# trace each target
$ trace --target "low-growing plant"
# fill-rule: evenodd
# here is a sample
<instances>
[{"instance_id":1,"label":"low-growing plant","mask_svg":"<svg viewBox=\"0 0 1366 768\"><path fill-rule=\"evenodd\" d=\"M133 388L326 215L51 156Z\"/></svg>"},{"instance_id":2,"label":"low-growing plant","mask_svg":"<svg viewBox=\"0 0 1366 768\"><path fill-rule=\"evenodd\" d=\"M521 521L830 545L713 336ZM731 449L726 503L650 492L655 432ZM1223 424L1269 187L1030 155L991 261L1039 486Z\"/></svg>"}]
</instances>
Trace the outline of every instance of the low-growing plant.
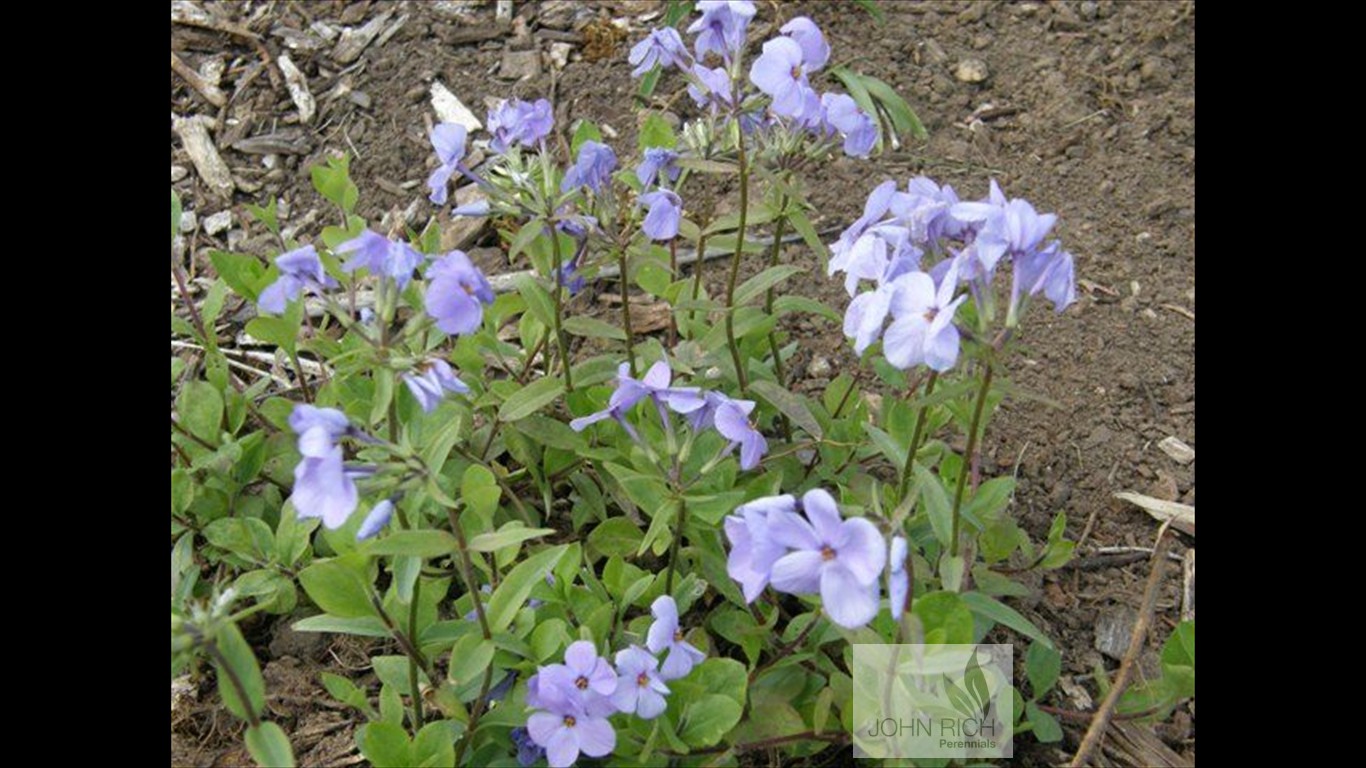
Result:
<instances>
[{"instance_id":1,"label":"low-growing plant","mask_svg":"<svg viewBox=\"0 0 1366 768\"><path fill-rule=\"evenodd\" d=\"M265 265L250 254L213 253L218 278L188 320L172 313L172 330L203 348L196 364L172 357L172 675L207 659L229 710L249 723L246 742L260 763L292 762L284 732L263 718L262 677L236 623L251 613L291 614L301 601L298 586L317 611L293 628L376 638L377 699L344 677L324 674L326 690L366 719L355 739L373 765L569 765L581 756L648 765L774 746L801 757L850 740L851 643L977 643L998 625L1031 643L1025 662L1033 694L1017 727L1056 741L1058 723L1036 703L1055 684L1060 660L1048 637L1001 599L1025 593L1011 573L1061 567L1073 552L1059 511L1045 541L1035 543L1008 513L1014 479L982 477L979 446L993 410L1017 391L1006 378L1010 356L1041 299L1061 313L1074 299L1074 260L1050 235L1056 220L991 184L985 198L968 200L924 177L876 186L861 216L828 247L809 219L808 180L835 153L863 158L922 131L911 109L880 80L829 64L830 49L812 19L792 18L750 63L745 44L753 2L698 2L691 49L676 29L682 5L629 52L644 100L675 77L697 109L681 126L645 107L632 163L588 120L573 127L566 157L555 143L549 102L505 101L487 115L491 159L474 169L465 163L472 137L463 125L438 124L429 135L438 163L428 182L432 203L446 205L453 179L477 184L478 199L450 213L497 220L508 257L531 265L523 277L494 284L462 250L442 251L439 226L378 232L354 212L360 194L342 157L312 171L316 189L341 215L313 244L281 238L282 252ZM794 393L788 363L796 348L778 321L797 312L840 323L870 373L842 372L818 398ZM233 374L214 332L230 292L256 305L245 333L278 349L295 373L287 392ZM1153 712L1193 690L1193 627L1187 654L1171 651L1172 681L1153 685L1142 700ZM575 295L606 276L620 284L620 324L574 313ZM841 274L851 300L843 313L789 290L796 275ZM632 285L669 306L663 339L632 329ZM708 293L706 256L725 253L719 296ZM261 224L281 236L273 208L252 208ZM734 212L716 215L721 189L735 189ZM767 266L741 282L744 259L762 259ZM794 263L779 263L787 242L805 246ZM824 74L850 92L817 92ZM895 396L863 397L873 380ZM950 449L947 433L965 435L965 451ZM172 237L180 212L172 195Z\"/></svg>"}]
</instances>

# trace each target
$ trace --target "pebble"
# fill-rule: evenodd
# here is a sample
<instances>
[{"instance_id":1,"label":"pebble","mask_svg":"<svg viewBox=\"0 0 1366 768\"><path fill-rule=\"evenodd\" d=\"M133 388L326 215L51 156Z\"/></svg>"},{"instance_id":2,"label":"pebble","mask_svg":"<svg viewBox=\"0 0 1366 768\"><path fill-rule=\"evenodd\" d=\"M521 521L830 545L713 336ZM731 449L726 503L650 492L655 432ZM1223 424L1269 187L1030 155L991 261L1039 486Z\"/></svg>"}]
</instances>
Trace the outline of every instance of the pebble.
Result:
<instances>
[{"instance_id":1,"label":"pebble","mask_svg":"<svg viewBox=\"0 0 1366 768\"><path fill-rule=\"evenodd\" d=\"M205 233L211 236L217 235L226 230L232 225L232 214L230 210L223 210L209 216L204 220L204 229Z\"/></svg>"},{"instance_id":2,"label":"pebble","mask_svg":"<svg viewBox=\"0 0 1366 768\"><path fill-rule=\"evenodd\" d=\"M832 366L830 362L826 357L816 356L812 360L807 369L808 376L813 377L828 377L832 370Z\"/></svg>"},{"instance_id":3,"label":"pebble","mask_svg":"<svg viewBox=\"0 0 1366 768\"><path fill-rule=\"evenodd\" d=\"M1188 464L1195 460L1195 450L1179 439L1174 436L1168 436L1158 443L1158 447L1171 458L1178 463L1184 465Z\"/></svg>"},{"instance_id":4,"label":"pebble","mask_svg":"<svg viewBox=\"0 0 1366 768\"><path fill-rule=\"evenodd\" d=\"M541 71L540 54L537 50L516 51L506 50L503 55L499 76L504 79L515 80L525 80L539 75Z\"/></svg>"},{"instance_id":5,"label":"pebble","mask_svg":"<svg viewBox=\"0 0 1366 768\"><path fill-rule=\"evenodd\" d=\"M180 232L193 232L197 226L197 217L194 211L187 210L182 212L179 229Z\"/></svg>"},{"instance_id":6,"label":"pebble","mask_svg":"<svg viewBox=\"0 0 1366 768\"><path fill-rule=\"evenodd\" d=\"M372 104L372 99L365 91L354 91L348 94L348 99L354 104L362 109L369 110Z\"/></svg>"},{"instance_id":7,"label":"pebble","mask_svg":"<svg viewBox=\"0 0 1366 768\"><path fill-rule=\"evenodd\" d=\"M966 59L959 62L954 69L954 75L959 81L967 83L981 83L989 78L989 70L987 64L979 59Z\"/></svg>"},{"instance_id":8,"label":"pebble","mask_svg":"<svg viewBox=\"0 0 1366 768\"><path fill-rule=\"evenodd\" d=\"M1129 606L1113 606L1102 611L1096 622L1094 647L1103 654L1117 660L1122 659L1126 653L1134 627L1138 619L1137 611Z\"/></svg>"},{"instance_id":9,"label":"pebble","mask_svg":"<svg viewBox=\"0 0 1366 768\"><path fill-rule=\"evenodd\" d=\"M1080 4L1080 15L1087 20L1093 20L1097 17L1099 8L1098 3L1093 0L1086 0Z\"/></svg>"},{"instance_id":10,"label":"pebble","mask_svg":"<svg viewBox=\"0 0 1366 768\"><path fill-rule=\"evenodd\" d=\"M563 69L568 63L570 54L574 48L570 43L564 42L553 42L550 46L549 53L549 57L556 69Z\"/></svg>"},{"instance_id":11,"label":"pebble","mask_svg":"<svg viewBox=\"0 0 1366 768\"><path fill-rule=\"evenodd\" d=\"M188 174L188 169L184 166L172 164L171 167L171 183L175 183L184 179Z\"/></svg>"}]
</instances>

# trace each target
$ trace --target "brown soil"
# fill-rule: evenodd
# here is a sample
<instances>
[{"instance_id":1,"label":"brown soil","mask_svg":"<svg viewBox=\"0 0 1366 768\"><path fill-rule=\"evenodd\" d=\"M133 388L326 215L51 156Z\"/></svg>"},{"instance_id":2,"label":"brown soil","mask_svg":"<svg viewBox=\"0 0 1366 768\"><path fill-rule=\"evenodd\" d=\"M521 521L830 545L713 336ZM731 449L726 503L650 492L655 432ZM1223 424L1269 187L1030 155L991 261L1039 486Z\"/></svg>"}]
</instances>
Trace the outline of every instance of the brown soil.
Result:
<instances>
[{"instance_id":1,"label":"brown soil","mask_svg":"<svg viewBox=\"0 0 1366 768\"><path fill-rule=\"evenodd\" d=\"M1088 533L1077 554L1086 557L1102 547L1151 546L1157 523L1111 496L1126 489L1194 504L1195 464L1180 465L1157 448L1169 435L1195 446L1195 24L1193 3L1033 2L884 2L885 25L847 3L807 2L781 5L784 19L805 12L824 28L837 60L886 80L916 108L931 138L874 161L838 160L810 181L821 228L841 228L857 215L869 191L884 178L903 180L922 172L972 198L984 194L988 179L1060 217L1057 233L1077 259L1079 301L1059 318L1036 309L1009 374L1017 385L1061 404L1061 411L1033 401L1010 401L997 413L984 444L983 473L1017 475L1014 511L1037 539L1058 511L1067 512L1069 539ZM636 20L660 6L648 0L586 4L517 2L530 37L496 27L492 3L205 3L223 16L260 33L272 56L286 50L306 75L320 106L311 126L301 128L287 93L262 72L219 111L172 75L172 112L217 117L215 139L240 181L260 188L233 199L234 230L243 227L246 203L280 197L304 241L336 217L313 192L307 170L329 152L348 150L362 197L359 213L371 220L422 197L431 158L424 121L433 119L426 87L439 78L482 118L487 100L511 96L554 98L560 129L581 117L612 126L631 147L635 131L626 48L650 23ZM358 762L351 736L355 712L331 706L316 673L326 668L358 679L364 653L340 643L306 652L271 639L263 626L260 645L275 714L290 733L303 766ZM1089 676L1098 663L1113 671L1117 662L1095 650L1096 625L1137 608L1149 565L1143 560L1117 566L1064 569L1044 576L1034 597L1014 603L1064 649L1064 671L1095 696ZM173 716L172 764L249 764L233 721L208 693L190 712ZM288 49L279 29L307 31L313 21L358 26L385 10L408 19L383 45L371 45L349 69L330 60L330 47ZM787 328L799 342L796 389L820 390L828 381L808 372L855 370L858 361L838 328L824 321L791 320ZM193 69L214 56L228 64L223 86L229 95L261 59L242 38L173 23L171 46ZM495 70L507 48L586 35L592 45L576 44L568 66L519 82L501 80ZM279 156L273 168L229 147L234 140L286 129L304 136L305 153ZM1156 650L1180 615L1180 567L1168 568L1149 647ZM1055 764L1071 757L1086 723L1067 721L1062 745L1016 744L1025 763ZM1156 730L1169 746L1194 763L1193 703ZM202 221L227 203L211 197L193 171L173 187ZM837 281L802 280L798 291L841 309L848 300ZM978 85L958 81L954 69L964 58L984 61L990 76ZM229 236L238 251L270 252L259 227ZM633 28L615 51L600 19L630 19ZM204 249L228 244L199 234L191 269L208 272ZM751 41L767 34L774 8L763 2ZM172 164L190 165L178 138L171 134ZM1058 691L1050 703L1071 710L1086 705ZM792 246L783 259L809 265L809 251ZM432 212L425 200L418 207L418 225ZM1193 536L1177 543L1177 555L1194 546Z\"/></svg>"}]
</instances>

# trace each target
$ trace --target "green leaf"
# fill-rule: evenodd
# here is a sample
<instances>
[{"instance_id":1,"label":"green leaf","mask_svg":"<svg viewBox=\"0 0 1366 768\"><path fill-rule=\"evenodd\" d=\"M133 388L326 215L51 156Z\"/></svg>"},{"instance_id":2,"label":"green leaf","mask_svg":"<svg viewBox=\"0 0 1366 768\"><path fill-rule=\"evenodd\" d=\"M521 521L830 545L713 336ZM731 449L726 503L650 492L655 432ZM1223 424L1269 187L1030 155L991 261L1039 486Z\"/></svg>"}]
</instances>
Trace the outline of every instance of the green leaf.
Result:
<instances>
[{"instance_id":1,"label":"green leaf","mask_svg":"<svg viewBox=\"0 0 1366 768\"><path fill-rule=\"evenodd\" d=\"M296 632L325 632L370 637L389 637L389 632L380 619L374 616L364 616L345 618L323 614L302 619L291 626Z\"/></svg>"},{"instance_id":2,"label":"green leaf","mask_svg":"<svg viewBox=\"0 0 1366 768\"><path fill-rule=\"evenodd\" d=\"M786 218L807 245L818 257L822 274L826 271L829 257L828 247L821 239L819 234L803 210L794 206L787 214Z\"/></svg>"},{"instance_id":3,"label":"green leaf","mask_svg":"<svg viewBox=\"0 0 1366 768\"><path fill-rule=\"evenodd\" d=\"M591 121L584 119L579 119L576 123L571 142L570 151L571 156L577 157L579 149L584 142L590 140L601 143L602 141L602 135L597 125Z\"/></svg>"},{"instance_id":4,"label":"green leaf","mask_svg":"<svg viewBox=\"0 0 1366 768\"><path fill-rule=\"evenodd\" d=\"M1195 695L1195 621L1181 622L1174 630L1164 645L1161 658L1165 678L1171 683L1178 698L1188 698Z\"/></svg>"},{"instance_id":5,"label":"green leaf","mask_svg":"<svg viewBox=\"0 0 1366 768\"><path fill-rule=\"evenodd\" d=\"M736 290L734 306L741 306L763 295L767 289L794 275L807 271L804 267L787 264L783 264L768 268L746 281Z\"/></svg>"},{"instance_id":6,"label":"green leaf","mask_svg":"<svg viewBox=\"0 0 1366 768\"><path fill-rule=\"evenodd\" d=\"M513 393L500 407L498 419L503 422L513 422L533 414L558 399L564 393L564 383L562 378L554 377L542 377Z\"/></svg>"},{"instance_id":7,"label":"green leaf","mask_svg":"<svg viewBox=\"0 0 1366 768\"><path fill-rule=\"evenodd\" d=\"M252 720L264 710L264 683L256 657L235 624L226 621L221 626L213 640L217 653L213 658L219 684L220 695L227 708L239 719ZM244 702L239 691L238 684L247 698Z\"/></svg>"},{"instance_id":8,"label":"green leaf","mask_svg":"<svg viewBox=\"0 0 1366 768\"><path fill-rule=\"evenodd\" d=\"M407 734L400 724L391 722L382 721L365 724L357 733L357 742L361 752L374 768L407 768L413 764L411 758L410 741Z\"/></svg>"},{"instance_id":9,"label":"green leaf","mask_svg":"<svg viewBox=\"0 0 1366 768\"><path fill-rule=\"evenodd\" d=\"M463 725L451 720L440 720L428 723L418 732L411 746L410 755L414 765L424 768L444 768L455 764L455 749L454 744L464 730Z\"/></svg>"},{"instance_id":10,"label":"green leaf","mask_svg":"<svg viewBox=\"0 0 1366 768\"><path fill-rule=\"evenodd\" d=\"M1031 622L1018 612L989 596L978 592L969 592L959 595L963 601L975 615L1007 626L1035 641L1053 647L1051 640Z\"/></svg>"},{"instance_id":11,"label":"green leaf","mask_svg":"<svg viewBox=\"0 0 1366 768\"><path fill-rule=\"evenodd\" d=\"M552 569L568 549L568 545L559 545L532 554L505 576L486 605L486 615L492 632L501 632L507 629L537 583L543 582L546 574Z\"/></svg>"},{"instance_id":12,"label":"green leaf","mask_svg":"<svg viewBox=\"0 0 1366 768\"><path fill-rule=\"evenodd\" d=\"M534 317L547 327L553 327L553 321L555 313L553 299L549 292L537 282L534 277L527 275L517 280L517 289L526 301L528 309Z\"/></svg>"},{"instance_id":13,"label":"green leaf","mask_svg":"<svg viewBox=\"0 0 1366 768\"><path fill-rule=\"evenodd\" d=\"M796 425L818 440L823 439L823 431L809 409L804 398L791 392L775 383L761 380L751 382L750 389L786 416Z\"/></svg>"},{"instance_id":14,"label":"green leaf","mask_svg":"<svg viewBox=\"0 0 1366 768\"><path fill-rule=\"evenodd\" d=\"M1026 670L1031 686L1033 700L1039 700L1051 689L1057 680L1061 669L1061 655L1056 649L1037 642L1031 644L1027 652L1025 662Z\"/></svg>"},{"instance_id":15,"label":"green leaf","mask_svg":"<svg viewBox=\"0 0 1366 768\"><path fill-rule=\"evenodd\" d=\"M638 144L640 149L659 147L670 149L677 147L677 141L672 128L668 122L660 113L652 111L648 114L641 127L638 137Z\"/></svg>"},{"instance_id":16,"label":"green leaf","mask_svg":"<svg viewBox=\"0 0 1366 768\"><path fill-rule=\"evenodd\" d=\"M349 155L328 158L326 166L313 166L310 170L311 177L316 190L326 199L342 209L347 215L353 212L359 196L359 190L349 177Z\"/></svg>"},{"instance_id":17,"label":"green leaf","mask_svg":"<svg viewBox=\"0 0 1366 768\"><path fill-rule=\"evenodd\" d=\"M709 174L738 174L738 166L732 163L688 157L681 157L676 160L676 164L681 168Z\"/></svg>"},{"instance_id":18,"label":"green leaf","mask_svg":"<svg viewBox=\"0 0 1366 768\"><path fill-rule=\"evenodd\" d=\"M475 464L468 467L462 477L461 488L462 497L467 509L482 520L491 521L501 498L501 490L494 475L484 466Z\"/></svg>"},{"instance_id":19,"label":"green leaf","mask_svg":"<svg viewBox=\"0 0 1366 768\"><path fill-rule=\"evenodd\" d=\"M656 476L644 474L614 463L605 463L606 469L621 486L630 501L650 515L656 515L666 501L670 500L670 493L663 480Z\"/></svg>"},{"instance_id":20,"label":"green leaf","mask_svg":"<svg viewBox=\"0 0 1366 768\"><path fill-rule=\"evenodd\" d=\"M469 549L476 552L494 552L515 545L528 540L541 537L555 533L555 529L545 528L523 528L520 523L510 523L498 532L478 534L469 541Z\"/></svg>"},{"instance_id":21,"label":"green leaf","mask_svg":"<svg viewBox=\"0 0 1366 768\"><path fill-rule=\"evenodd\" d=\"M538 415L533 415L521 419L513 425L513 429L543 446L563 450L577 452L587 448L587 443L583 435L562 422L552 418Z\"/></svg>"},{"instance_id":22,"label":"green leaf","mask_svg":"<svg viewBox=\"0 0 1366 768\"><path fill-rule=\"evenodd\" d=\"M1050 714L1041 710L1035 702L1031 701L1025 704L1025 716L1032 726L1036 738L1042 743L1054 743L1062 740L1063 734L1061 727L1057 720Z\"/></svg>"},{"instance_id":23,"label":"green leaf","mask_svg":"<svg viewBox=\"0 0 1366 768\"><path fill-rule=\"evenodd\" d=\"M257 300L259 293L257 287L261 282L266 270L258 258L252 255L238 254L213 249L208 256L220 278L239 296L253 302Z\"/></svg>"},{"instance_id":24,"label":"green leaf","mask_svg":"<svg viewBox=\"0 0 1366 768\"><path fill-rule=\"evenodd\" d=\"M918 463L914 469L921 491L921 499L936 537L944 547L949 547L952 537L952 507L940 478Z\"/></svg>"},{"instance_id":25,"label":"green leaf","mask_svg":"<svg viewBox=\"0 0 1366 768\"><path fill-rule=\"evenodd\" d=\"M1076 542L1065 540L1066 514L1060 511L1055 517L1051 525L1044 553L1039 565L1045 569L1055 569L1061 567L1070 561L1076 546Z\"/></svg>"},{"instance_id":26,"label":"green leaf","mask_svg":"<svg viewBox=\"0 0 1366 768\"><path fill-rule=\"evenodd\" d=\"M878 4L877 0L854 0L854 2L875 18L878 24L885 24L885 16Z\"/></svg>"},{"instance_id":27,"label":"green leaf","mask_svg":"<svg viewBox=\"0 0 1366 768\"><path fill-rule=\"evenodd\" d=\"M609 557L613 556L628 557L634 555L642 540L642 533L637 524L625 517L613 517L595 527L587 539L587 545L601 555Z\"/></svg>"},{"instance_id":28,"label":"green leaf","mask_svg":"<svg viewBox=\"0 0 1366 768\"><path fill-rule=\"evenodd\" d=\"M278 235L280 230L278 218L278 198L273 197L264 205L247 204L246 208L251 215L271 232Z\"/></svg>"},{"instance_id":29,"label":"green leaf","mask_svg":"<svg viewBox=\"0 0 1366 768\"><path fill-rule=\"evenodd\" d=\"M295 761L289 740L281 728L275 722L265 721L256 726L247 728L245 735L245 743L250 754L259 766L274 768L294 768Z\"/></svg>"},{"instance_id":30,"label":"green leaf","mask_svg":"<svg viewBox=\"0 0 1366 768\"><path fill-rule=\"evenodd\" d=\"M368 582L362 578L364 558L354 555L316 561L299 573L299 579L310 599L325 611L334 616L346 618L373 616Z\"/></svg>"},{"instance_id":31,"label":"green leaf","mask_svg":"<svg viewBox=\"0 0 1366 768\"><path fill-rule=\"evenodd\" d=\"M183 514L190 504L194 497L195 485L191 476L186 470L180 468L171 470L171 514L176 515Z\"/></svg>"},{"instance_id":32,"label":"green leaf","mask_svg":"<svg viewBox=\"0 0 1366 768\"><path fill-rule=\"evenodd\" d=\"M171 188L170 200L171 212L171 242L177 236L182 215L182 207L181 202L175 190Z\"/></svg>"},{"instance_id":33,"label":"green leaf","mask_svg":"<svg viewBox=\"0 0 1366 768\"><path fill-rule=\"evenodd\" d=\"M573 316L563 322L562 327L566 332L576 336L624 341L626 337L623 330L611 324L596 318L581 316Z\"/></svg>"},{"instance_id":34,"label":"green leaf","mask_svg":"<svg viewBox=\"0 0 1366 768\"><path fill-rule=\"evenodd\" d=\"M328 672L322 672L321 677L324 687L333 698L364 713L373 720L375 713L364 692L348 679L339 675Z\"/></svg>"},{"instance_id":35,"label":"green leaf","mask_svg":"<svg viewBox=\"0 0 1366 768\"><path fill-rule=\"evenodd\" d=\"M839 79L861 110L869 116L874 118L879 130L879 146L882 142L883 125L877 106L859 74L841 65L828 69L829 74Z\"/></svg>"},{"instance_id":36,"label":"green leaf","mask_svg":"<svg viewBox=\"0 0 1366 768\"><path fill-rule=\"evenodd\" d=\"M196 380L187 383L182 389L177 399L177 410L180 417L179 421L190 433L212 445L217 445L220 437L224 407L224 403L221 393L208 382Z\"/></svg>"},{"instance_id":37,"label":"green leaf","mask_svg":"<svg viewBox=\"0 0 1366 768\"><path fill-rule=\"evenodd\" d=\"M928 134L922 123L912 108L891 86L879 79L866 75L861 75L861 79L870 95L877 100L891 120L894 129L899 136L910 136L918 140L928 139Z\"/></svg>"},{"instance_id":38,"label":"green leaf","mask_svg":"<svg viewBox=\"0 0 1366 768\"><path fill-rule=\"evenodd\" d=\"M817 315L838 324L842 324L842 316L830 306L820 302L803 296L788 295L775 298L773 309L775 315L779 316L793 312L800 312Z\"/></svg>"},{"instance_id":39,"label":"green leaf","mask_svg":"<svg viewBox=\"0 0 1366 768\"><path fill-rule=\"evenodd\" d=\"M970 610L964 603L962 596L951 592L933 592L915 599L912 611L923 622L925 634L925 642L929 644L965 644L973 642L973 622Z\"/></svg>"},{"instance_id":40,"label":"green leaf","mask_svg":"<svg viewBox=\"0 0 1366 768\"><path fill-rule=\"evenodd\" d=\"M682 727L679 734L683 741L695 748L709 747L718 743L740 720L743 709L733 698L718 694L707 694L688 706L684 713Z\"/></svg>"},{"instance_id":41,"label":"green leaf","mask_svg":"<svg viewBox=\"0 0 1366 768\"><path fill-rule=\"evenodd\" d=\"M510 261L527 248L539 237L546 232L545 219L537 217L527 221L509 243L508 257ZM525 279L532 280L530 276Z\"/></svg>"},{"instance_id":42,"label":"green leaf","mask_svg":"<svg viewBox=\"0 0 1366 768\"><path fill-rule=\"evenodd\" d=\"M374 556L409 556L425 559L435 558L455 552L457 548L457 540L453 535L443 530L425 529L394 531L380 538L370 541L362 548L365 553Z\"/></svg>"},{"instance_id":43,"label":"green leaf","mask_svg":"<svg viewBox=\"0 0 1366 768\"><path fill-rule=\"evenodd\" d=\"M246 334L260 341L273 344L291 353L297 349L298 335L304 312L303 301L294 301L289 304L283 316L258 316L249 321L245 327Z\"/></svg>"}]
</instances>

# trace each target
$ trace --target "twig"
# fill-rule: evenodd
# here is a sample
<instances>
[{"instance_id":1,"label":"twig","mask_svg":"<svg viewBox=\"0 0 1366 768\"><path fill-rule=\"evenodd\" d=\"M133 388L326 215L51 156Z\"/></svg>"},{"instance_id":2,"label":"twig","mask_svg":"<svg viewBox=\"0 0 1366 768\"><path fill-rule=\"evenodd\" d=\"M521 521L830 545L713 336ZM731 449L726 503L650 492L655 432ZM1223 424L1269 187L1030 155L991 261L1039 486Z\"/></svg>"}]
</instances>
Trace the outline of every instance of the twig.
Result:
<instances>
[{"instance_id":1,"label":"twig","mask_svg":"<svg viewBox=\"0 0 1366 768\"><path fill-rule=\"evenodd\" d=\"M212 105L220 108L226 106L227 100L225 95L217 85L207 81L197 72L186 64L173 50L170 54L170 68L183 79Z\"/></svg>"},{"instance_id":2,"label":"twig","mask_svg":"<svg viewBox=\"0 0 1366 768\"><path fill-rule=\"evenodd\" d=\"M1109 692L1096 713L1071 763L1074 768L1085 765L1098 746L1114 714L1116 707L1132 676L1138 658L1146 642L1147 633L1153 619L1165 561L1167 547L1166 534L1173 521L1169 520L1162 525L1157 534L1150 563L1150 572L1145 588L1142 604L1124 657Z\"/></svg>"}]
</instances>

